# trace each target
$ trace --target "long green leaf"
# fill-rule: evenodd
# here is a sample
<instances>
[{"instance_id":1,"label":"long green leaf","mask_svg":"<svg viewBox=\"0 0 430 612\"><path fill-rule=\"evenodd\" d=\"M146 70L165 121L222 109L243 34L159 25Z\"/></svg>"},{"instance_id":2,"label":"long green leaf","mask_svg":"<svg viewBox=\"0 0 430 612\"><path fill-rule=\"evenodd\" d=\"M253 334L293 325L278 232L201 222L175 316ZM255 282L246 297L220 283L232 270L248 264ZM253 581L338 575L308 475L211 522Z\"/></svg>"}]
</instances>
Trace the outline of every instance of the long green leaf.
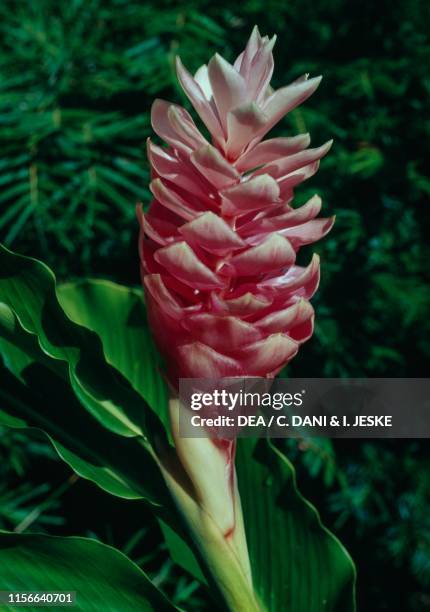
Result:
<instances>
[{"instance_id":1,"label":"long green leaf","mask_svg":"<svg viewBox=\"0 0 430 612\"><path fill-rule=\"evenodd\" d=\"M140 290L136 290L103 280L87 280L76 283L68 283L58 287L58 295L60 303L69 317L75 322L95 332L102 341L104 354L108 362L124 375L132 385L144 398L167 426L168 420L168 390L161 375L162 367L159 355L153 343Z\"/></svg>"},{"instance_id":2,"label":"long green leaf","mask_svg":"<svg viewBox=\"0 0 430 612\"><path fill-rule=\"evenodd\" d=\"M69 538L38 535L15 534L0 532L0 590L17 591L76 591L76 604L72 609L87 612L132 612L136 610L160 612L172 611L176 609L147 577L141 569L120 552L111 547L89 539L74 537ZM16 610L15 605L5 605L3 609ZM27 606L26 610L39 610L39 607Z\"/></svg>"},{"instance_id":3,"label":"long green leaf","mask_svg":"<svg viewBox=\"0 0 430 612\"><path fill-rule=\"evenodd\" d=\"M344 547L322 524L315 508L303 498L296 486L294 468L282 453L266 440L240 439L238 443L237 470L255 589L265 609L271 612L353 612L355 608L355 569L352 561Z\"/></svg>"},{"instance_id":4,"label":"long green leaf","mask_svg":"<svg viewBox=\"0 0 430 612\"><path fill-rule=\"evenodd\" d=\"M57 302L52 273L39 262L14 255L3 249L0 254L10 264L9 273L5 264L0 275L0 351L8 369L0 369L2 384L0 391L0 423L8 427L36 428L48 436L60 456L80 475L91 480L109 493L129 499L143 498L157 506L157 510L176 531L179 527L172 513L171 502L147 439L139 435L124 439L122 428L112 427L112 410L104 411L103 403L92 406L93 395L79 393L82 381L95 380L94 372L89 373L88 369L98 370L97 383L103 392L103 375L109 387L124 374L121 384L140 407L139 424L144 430L146 421L150 421L149 434L163 435L158 422L149 414L143 397L167 421L167 387L160 375L160 360L150 338L141 293L106 281L91 281L63 286L59 291L61 305ZM183 566L200 580L202 575L194 556L180 536L171 539L175 546L187 551ZM49 301L55 321L40 315L45 307L42 297ZM29 299L26 305L20 303L33 288L36 294L35 305ZM76 358L68 347L74 343L83 354ZM73 363L77 363L75 380L68 374ZM53 349L47 333L56 334L57 340ZM27 324L26 330L11 305L15 307ZM53 358L54 351L67 361ZM40 284L33 283L33 273ZM76 337L70 342L73 331Z\"/></svg>"},{"instance_id":5,"label":"long green leaf","mask_svg":"<svg viewBox=\"0 0 430 612\"><path fill-rule=\"evenodd\" d=\"M157 506L168 500L167 494L152 455L140 437L125 438L110 431L83 408L67 383L41 363L31 361L22 370L20 379L15 376L6 368L0 364L0 424L5 426L42 432L50 439L58 453L79 475L92 481L110 494L129 499L144 499ZM20 355L18 350L2 341L2 349L7 352L8 357ZM22 362L28 359L22 353Z\"/></svg>"},{"instance_id":6,"label":"long green leaf","mask_svg":"<svg viewBox=\"0 0 430 612\"><path fill-rule=\"evenodd\" d=\"M0 246L0 301L7 305L15 315L22 330L30 336L35 336L33 344L38 344L43 352L50 360L51 366L59 376L69 380L76 395L89 411L107 427L116 433L126 436L142 435L146 404L140 395L133 390L128 381L105 361L100 341L96 334L70 320L59 305L56 295L54 274L43 264L35 260L17 255Z\"/></svg>"}]
</instances>

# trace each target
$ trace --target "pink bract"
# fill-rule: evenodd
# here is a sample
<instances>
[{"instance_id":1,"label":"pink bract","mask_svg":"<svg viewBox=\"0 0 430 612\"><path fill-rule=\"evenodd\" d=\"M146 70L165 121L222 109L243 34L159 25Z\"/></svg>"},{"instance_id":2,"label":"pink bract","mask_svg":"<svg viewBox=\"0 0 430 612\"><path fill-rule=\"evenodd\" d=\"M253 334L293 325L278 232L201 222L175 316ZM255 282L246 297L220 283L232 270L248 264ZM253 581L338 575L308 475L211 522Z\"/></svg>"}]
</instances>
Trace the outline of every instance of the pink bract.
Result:
<instances>
[{"instance_id":1,"label":"pink bract","mask_svg":"<svg viewBox=\"0 0 430 612\"><path fill-rule=\"evenodd\" d=\"M296 255L301 246L317 241L331 229L335 218L317 219L322 200L316 195L298 209L291 206L294 187L315 174L320 160L329 150L331 141L317 148L309 148L309 134L262 140L269 130L287 113L306 100L318 87L321 77L308 79L307 75L276 91L269 86L274 66L272 51L276 38L261 37L255 27L246 47L232 65L217 54L192 77L178 58L177 71L180 84L211 136L211 142L200 132L189 113L183 107L158 99L152 106L152 125L158 136L168 144L167 149L148 142L148 154L152 171L151 189L154 199L147 213L137 210L141 226L140 253L149 320L156 341L166 361L170 380L175 387L179 377L274 376L297 353L298 347L313 334L314 312L309 300L317 289L319 280L319 260L315 254L307 268L295 265Z\"/></svg>"}]
</instances>

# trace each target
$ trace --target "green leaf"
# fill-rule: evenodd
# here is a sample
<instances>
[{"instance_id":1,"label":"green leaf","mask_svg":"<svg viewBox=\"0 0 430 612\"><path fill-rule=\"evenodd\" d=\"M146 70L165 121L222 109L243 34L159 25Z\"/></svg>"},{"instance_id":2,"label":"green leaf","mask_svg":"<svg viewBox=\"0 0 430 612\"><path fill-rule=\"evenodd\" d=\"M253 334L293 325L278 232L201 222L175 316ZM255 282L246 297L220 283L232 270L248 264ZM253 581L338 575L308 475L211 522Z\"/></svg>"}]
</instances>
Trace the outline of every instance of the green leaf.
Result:
<instances>
[{"instance_id":1,"label":"green leaf","mask_svg":"<svg viewBox=\"0 0 430 612\"><path fill-rule=\"evenodd\" d=\"M131 612L136 610L153 611L171 611L177 609L148 578L141 569L123 554L111 547L90 539L75 537L54 537L42 535L22 535L0 532L0 590L19 591L76 591L76 604L73 609L82 611ZM12 605L6 605L4 609L13 610L17 609ZM40 610L35 606L28 606L26 610Z\"/></svg>"},{"instance_id":2,"label":"green leaf","mask_svg":"<svg viewBox=\"0 0 430 612\"><path fill-rule=\"evenodd\" d=\"M106 359L125 376L160 417L164 424L169 436L170 432L168 409L168 391L161 374L162 366L159 355L152 341L140 290L131 289L105 280L85 280L80 282L64 284L58 288L59 301L69 317L74 321L96 332L101 339ZM165 540L174 560L202 583L206 581L194 554L182 538L163 519L159 521Z\"/></svg>"},{"instance_id":3,"label":"green leaf","mask_svg":"<svg viewBox=\"0 0 430 612\"><path fill-rule=\"evenodd\" d=\"M9 427L36 429L48 436L58 453L79 475L92 481L109 493L128 499L145 499L157 507L157 513L177 531L175 513L148 439L140 435L125 438L122 430L112 426L110 410L105 417L103 405L92 406L69 377L70 371L62 360L51 358L54 350L71 364L76 363L77 381L87 380L87 370L93 368L92 381L96 380L102 391L104 375L108 386L124 375L121 383L141 410L139 417L143 429L149 420L148 434L164 435L159 423L151 416L143 396L167 423L167 390L160 373L160 360L150 338L141 292L116 285L107 281L87 281L62 286L59 291L60 303L57 302L52 273L39 262L14 255L2 248L0 255L10 266L4 265L0 274L0 351L8 369L0 367L2 386L0 390L0 423ZM199 579L203 577L192 552L179 535L168 539L168 546L185 568ZM38 332L32 333L23 327L20 320L12 309L12 305L26 316L27 327ZM68 344L74 344L83 353L75 358ZM47 302L50 306L50 317L40 315ZM32 304L33 290L44 306ZM52 336L57 340L52 348Z\"/></svg>"},{"instance_id":4,"label":"green leaf","mask_svg":"<svg viewBox=\"0 0 430 612\"><path fill-rule=\"evenodd\" d=\"M159 524L163 534L164 538L172 557L173 561L180 565L199 581L207 585L206 579L194 554L185 542L167 523L160 519Z\"/></svg>"},{"instance_id":5,"label":"green leaf","mask_svg":"<svg viewBox=\"0 0 430 612\"><path fill-rule=\"evenodd\" d=\"M61 377L69 380L76 395L89 412L103 424L114 432L126 436L142 435L144 426L144 417L146 405L141 396L134 391L126 379L106 363L100 341L97 335L71 321L60 307L56 295L54 274L43 264L35 260L17 255L0 246L0 301L7 305L15 315L21 331L17 334L12 332L13 342L23 341L27 335L25 352L31 344L33 352L38 344L50 363L49 367Z\"/></svg>"},{"instance_id":6,"label":"green leaf","mask_svg":"<svg viewBox=\"0 0 430 612\"><path fill-rule=\"evenodd\" d=\"M302 497L296 485L294 468L284 455L269 442L265 440L240 439L238 443L237 462L238 481L241 497L255 589L265 609L271 612L286 610L293 612L353 612L355 608L355 569L352 561L344 547L322 524L316 509Z\"/></svg>"},{"instance_id":7,"label":"green leaf","mask_svg":"<svg viewBox=\"0 0 430 612\"><path fill-rule=\"evenodd\" d=\"M104 354L108 362L124 375L133 386L160 417L167 427L168 423L168 390L161 375L162 367L160 357L153 343L140 290L136 290L103 280L85 280L80 282L61 285L57 290L60 303L69 317L75 322L97 333L102 342Z\"/></svg>"},{"instance_id":8,"label":"green leaf","mask_svg":"<svg viewBox=\"0 0 430 612\"><path fill-rule=\"evenodd\" d=\"M0 364L0 375L2 383L0 389L0 424L9 427L29 430L46 435L62 459L68 463L77 474L94 482L100 487L111 494L128 499L144 499L153 504L157 505L168 499L163 483L151 452L139 437L127 438L117 435L105 428L81 406L69 385L41 363L31 362L21 371L21 380ZM8 355L19 353L11 346ZM3 349L7 345L3 342Z\"/></svg>"},{"instance_id":9,"label":"green leaf","mask_svg":"<svg viewBox=\"0 0 430 612\"><path fill-rule=\"evenodd\" d=\"M0 246L0 350L7 369L2 368L1 405L0 422L10 427L11 418L17 419L15 426L40 429L50 438L59 454L78 474L95 482L110 493L127 498L144 498L156 506L169 499L148 438L141 433L146 427L146 419L151 420L151 434L162 430L143 398L115 368L106 362L100 340L95 333L72 322L63 311L56 298L54 278L51 271L38 261L15 255Z\"/></svg>"}]
</instances>

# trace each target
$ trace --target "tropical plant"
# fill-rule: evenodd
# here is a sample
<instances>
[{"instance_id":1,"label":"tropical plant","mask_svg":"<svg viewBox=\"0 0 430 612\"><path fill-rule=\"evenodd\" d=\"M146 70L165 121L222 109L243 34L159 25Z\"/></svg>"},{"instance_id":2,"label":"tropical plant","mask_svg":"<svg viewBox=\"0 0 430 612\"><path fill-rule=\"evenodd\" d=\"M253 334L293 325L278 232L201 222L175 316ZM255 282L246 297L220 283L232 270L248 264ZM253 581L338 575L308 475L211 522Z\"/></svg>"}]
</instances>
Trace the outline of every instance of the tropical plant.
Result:
<instances>
[{"instance_id":1,"label":"tropical plant","mask_svg":"<svg viewBox=\"0 0 430 612\"><path fill-rule=\"evenodd\" d=\"M421 0L396 2L365 0L356 6L336 0L279 2L275 0L207 1L145 3L121 0L59 3L48 0L5 0L0 7L0 139L2 150L0 165L0 238L13 248L46 260L62 279L90 274L138 284L138 268L135 256L136 231L131 203L138 199L148 203L142 142L150 133L149 106L155 95L182 102L173 77L173 57L178 52L188 67L196 68L216 49L231 59L255 21L267 31L281 33L276 54L279 85L307 70L326 76L312 103L291 113L276 135L310 131L320 143L334 135L335 145L320 174L298 192L302 202L318 190L337 222L336 228L318 249L325 263L321 289L315 300L318 316L315 338L289 367L290 373L304 375L426 375L430 356L427 271L429 218L426 200L430 189L424 166L428 157L428 124L424 112L429 83L424 67L428 57L429 6ZM428 543L428 453L426 441L343 443L292 442L283 448L297 465L301 487L347 544L360 568L360 590L363 610L427 610L430 549ZM55 498L57 471L66 482L68 471L54 462L40 429L0 429L0 470L5 488L0 493L1 528L21 527L57 533L88 533L129 552L107 526L97 524L103 511L111 505L97 488L78 480L86 502L62 498L60 510L46 502ZM116 502L109 521L126 525L138 514L154 536L148 548L164 547L162 538L140 502ZM149 563L145 570L182 608L188 587L175 594L168 571ZM1 369L2 408L9 397L18 397L16 377ZM25 394L28 404L45 408L41 390ZM188 574L175 569L179 584ZM88 504L92 507L93 521L90 525Z\"/></svg>"},{"instance_id":2,"label":"tropical plant","mask_svg":"<svg viewBox=\"0 0 430 612\"><path fill-rule=\"evenodd\" d=\"M198 501L183 486L183 474L168 440L167 421L167 391L159 369L159 359L152 343L140 292L105 281L87 281L55 287L54 275L44 264L1 248L1 351L3 358L1 396L1 425L18 430L38 429L49 439L60 457L80 476L92 481L108 493L126 499L145 500L160 522L172 558L216 594L223 591L208 572L201 550L190 537L171 497L162 474L190 506L198 507ZM350 558L337 539L322 526L317 512L297 491L293 467L281 451L265 440L244 439L238 442L237 470L256 596L263 610L320 610L323 604L328 611L354 610L354 570ZM0 537L0 558L7 571L0 577L2 589L50 590L72 584L79 593L78 604L82 610L95 610L106 606L107 585L118 578L111 609L174 609L140 570L116 551L94 546L91 541L58 539L47 536L8 535L4 531ZM306 588L300 587L303 575L307 576ZM223 609L225 594L217 602ZM58 566L58 555L64 560Z\"/></svg>"},{"instance_id":3,"label":"tropical plant","mask_svg":"<svg viewBox=\"0 0 430 612\"><path fill-rule=\"evenodd\" d=\"M131 499L144 498L153 508L163 528L171 555L197 578L207 581L221 605L233 611L270 610L354 610L354 568L345 550L322 525L316 511L298 494L291 465L280 451L268 441L243 440L238 449L238 480L234 469L237 441L180 438L176 426L178 400L170 400L171 433L166 422L168 393L157 369L162 366L151 341L140 293L116 285L96 281L60 287L57 294L53 274L39 262L21 257L1 248L2 274L0 282L1 346L5 374L13 379L13 394L2 389L2 425L14 428L37 427L48 436L59 455L80 475L91 480L112 494ZM215 126L214 141L224 149L225 158L201 136L184 110L159 101L153 106L153 124L172 146L169 151L149 149L156 178L151 185L157 199L142 220L142 230L151 239L141 247L153 329L162 352L166 354L166 334L181 310L178 300L188 287L211 291L212 302L226 300L226 312L208 310L199 323L195 300L191 307L191 334L194 326L206 343L205 353L194 355L198 342L186 354L176 354L168 372L173 389L180 375L275 375L312 333L313 311L301 296L309 297L315 289L319 268L311 265L310 272L294 269L295 249L322 236L332 224L313 220L321 206L312 201L297 212L290 206L293 186L315 171L315 164L328 147L302 152L310 140L306 136L258 143L274 122L312 93L319 81L302 79L276 93L267 92L273 69L272 43L255 29L235 68L217 56L201 71L217 102L216 115L232 132L222 141L222 125ZM79 605L88 610L96 604L81 584L89 578L101 606L110 588L103 585L115 574L118 608L125 600L145 609L173 609L173 605L140 570L117 552L84 540L3 534L2 560L9 568L1 580L12 591L29 572L32 590L45 574L44 589L70 581L83 595ZM198 83L178 64L181 81L209 126L210 97L202 104ZM220 217L206 195L221 184ZM250 273L256 274L252 298L231 312L230 305L248 296ZM197 258L200 245L214 257L213 271ZM255 324L246 323L255 310L248 303L264 303ZM226 261L231 296L226 292L220 261ZM259 513L255 514L254 492L265 488ZM295 576L306 568L307 586L297 586ZM228 367L239 349L250 354L236 356L241 371ZM206 178L184 165L184 154ZM158 273L157 262L173 275L173 280ZM197 194L181 197L182 183ZM183 216L189 222L176 228L171 222ZM271 287L262 295L256 294L265 281ZM261 529L268 516L277 523ZM215 352L223 345L230 358ZM29 565L28 558L36 559L36 573ZM240 337L249 345L238 349ZM286 547L279 556L280 538ZM177 369L181 356L186 368ZM55 564L61 550L62 565ZM175 298L164 283L175 289ZM151 243L163 247L155 252ZM268 555L272 565L263 565Z\"/></svg>"}]
</instances>

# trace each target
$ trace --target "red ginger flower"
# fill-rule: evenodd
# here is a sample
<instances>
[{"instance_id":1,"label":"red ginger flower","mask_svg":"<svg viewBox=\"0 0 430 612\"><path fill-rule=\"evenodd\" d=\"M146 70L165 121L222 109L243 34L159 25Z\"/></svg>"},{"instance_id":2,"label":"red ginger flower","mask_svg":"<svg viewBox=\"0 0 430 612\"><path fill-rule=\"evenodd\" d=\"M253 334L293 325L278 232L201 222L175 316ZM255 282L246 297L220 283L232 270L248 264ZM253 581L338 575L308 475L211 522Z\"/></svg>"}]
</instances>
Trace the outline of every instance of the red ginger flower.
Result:
<instances>
[{"instance_id":1,"label":"red ginger flower","mask_svg":"<svg viewBox=\"0 0 430 612\"><path fill-rule=\"evenodd\" d=\"M314 312L309 302L319 283L319 260L315 254L307 268L295 265L296 254L301 246L317 241L331 229L334 219L316 219L321 207L321 199L316 195L298 209L291 208L294 187L316 173L320 160L329 150L331 142L309 150L309 135L261 140L282 117L309 97L319 85L321 77L308 79L306 75L275 92L269 85L274 64L272 52L275 38L262 37L255 27L246 47L232 65L217 54L192 77L177 58L177 74L182 87L212 137L212 144L205 138L185 108L157 99L152 106L152 125L158 136L168 143L168 148L162 148L148 141L148 152L153 178L150 186L154 199L147 213L138 212L141 225L140 252L149 319L158 345L167 362L170 377L175 386L178 377L273 376L297 353L298 347L312 335Z\"/></svg>"}]
</instances>

